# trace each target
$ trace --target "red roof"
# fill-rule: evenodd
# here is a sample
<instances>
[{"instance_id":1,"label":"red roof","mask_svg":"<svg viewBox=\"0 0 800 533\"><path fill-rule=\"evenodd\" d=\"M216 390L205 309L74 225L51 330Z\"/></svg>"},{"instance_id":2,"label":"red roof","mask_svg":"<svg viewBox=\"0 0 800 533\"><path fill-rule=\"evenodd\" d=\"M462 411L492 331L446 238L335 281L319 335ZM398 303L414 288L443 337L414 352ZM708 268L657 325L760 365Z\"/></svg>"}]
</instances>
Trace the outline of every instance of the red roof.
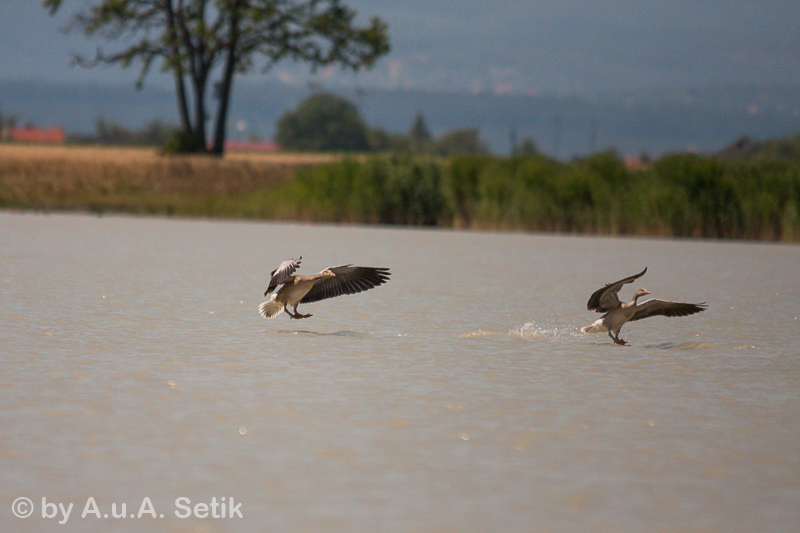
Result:
<instances>
[{"instance_id":1,"label":"red roof","mask_svg":"<svg viewBox=\"0 0 800 533\"><path fill-rule=\"evenodd\" d=\"M254 141L232 140L225 141L225 151L247 151L274 152L279 150L279 147L276 143L267 141Z\"/></svg>"},{"instance_id":2,"label":"red roof","mask_svg":"<svg viewBox=\"0 0 800 533\"><path fill-rule=\"evenodd\" d=\"M63 144L65 141L64 127L56 127L48 129L40 129L29 125L19 128L10 128L9 134L11 141L35 143L42 143Z\"/></svg>"}]
</instances>

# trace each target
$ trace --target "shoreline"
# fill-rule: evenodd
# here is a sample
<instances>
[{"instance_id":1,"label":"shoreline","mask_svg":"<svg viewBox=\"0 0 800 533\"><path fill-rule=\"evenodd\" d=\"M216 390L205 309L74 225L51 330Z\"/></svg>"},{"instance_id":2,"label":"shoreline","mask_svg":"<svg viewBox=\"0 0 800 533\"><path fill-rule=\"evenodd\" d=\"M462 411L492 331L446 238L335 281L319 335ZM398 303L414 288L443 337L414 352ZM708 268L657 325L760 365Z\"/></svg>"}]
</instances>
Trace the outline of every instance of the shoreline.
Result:
<instances>
[{"instance_id":1,"label":"shoreline","mask_svg":"<svg viewBox=\"0 0 800 533\"><path fill-rule=\"evenodd\" d=\"M704 172L705 159L698 160L696 170L675 178L671 173L677 166L667 166L664 182L665 170L626 170L610 154L598 154L595 160L564 164L540 158L521 162L499 158L456 158L439 162L407 156L283 153L227 153L222 157L203 155L163 155L155 148L58 145L54 146L0 143L0 210L48 213L124 214L206 219L261 220L280 222L343 224L395 227L428 227L503 232L532 232L545 234L658 238L695 238L738 241L800 243L796 193L774 185L754 197L758 184L734 166L719 182L707 182L695 200L686 197L687 187L696 187L708 174L692 179L691 172ZM740 180L740 189L730 202L716 195L730 191L730 180ZM728 216L751 217L737 223L751 226L715 226ZM791 166L790 188L800 190L797 167ZM518 174L519 164L530 165L532 175ZM777 212L772 203L787 202ZM769 211L754 212L764 204ZM611 169L594 171L592 165ZM694 180L687 186L678 181Z\"/></svg>"}]
</instances>

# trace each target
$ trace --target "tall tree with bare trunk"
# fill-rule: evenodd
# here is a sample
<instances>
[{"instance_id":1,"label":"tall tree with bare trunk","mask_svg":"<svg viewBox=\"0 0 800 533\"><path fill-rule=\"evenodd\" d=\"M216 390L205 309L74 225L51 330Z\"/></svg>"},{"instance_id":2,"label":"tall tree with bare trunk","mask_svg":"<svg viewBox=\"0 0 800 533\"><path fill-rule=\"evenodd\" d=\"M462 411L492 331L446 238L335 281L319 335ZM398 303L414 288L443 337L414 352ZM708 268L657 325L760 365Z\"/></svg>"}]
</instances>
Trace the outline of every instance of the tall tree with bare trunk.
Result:
<instances>
[{"instance_id":1,"label":"tall tree with bare trunk","mask_svg":"<svg viewBox=\"0 0 800 533\"><path fill-rule=\"evenodd\" d=\"M99 0L73 14L66 29L120 44L114 52L99 48L93 58L77 55L73 59L76 64L90 67L103 64L115 64L125 68L142 63L136 87L141 87L154 62L160 60L160 69L173 74L184 147L201 151L208 150L219 155L223 154L229 105L235 76L249 71L259 65L264 73L279 61L287 59L308 63L313 70L323 66L336 65L355 71L370 67L390 49L386 23L376 16L365 26L356 26L356 12L336 0ZM207 138L209 88L217 100L211 144ZM53 15L64 4L64 0L43 0L43 6Z\"/></svg>"}]
</instances>

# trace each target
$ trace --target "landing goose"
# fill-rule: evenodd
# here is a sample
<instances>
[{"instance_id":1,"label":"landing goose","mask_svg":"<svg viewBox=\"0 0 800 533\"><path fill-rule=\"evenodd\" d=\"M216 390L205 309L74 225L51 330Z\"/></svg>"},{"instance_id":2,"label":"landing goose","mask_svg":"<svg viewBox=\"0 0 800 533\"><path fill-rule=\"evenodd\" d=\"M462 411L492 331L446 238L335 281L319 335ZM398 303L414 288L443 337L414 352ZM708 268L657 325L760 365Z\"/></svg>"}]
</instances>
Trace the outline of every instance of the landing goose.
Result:
<instances>
[{"instance_id":1,"label":"landing goose","mask_svg":"<svg viewBox=\"0 0 800 533\"><path fill-rule=\"evenodd\" d=\"M270 273L270 280L264 296L278 289L269 300L259 305L258 311L265 318L273 318L284 311L292 319L310 318L312 314L299 314L296 307L301 303L309 303L338 296L353 294L371 289L388 281L390 273L388 268L381 268L354 266L349 264L326 268L317 274L308 276L294 275L295 270L299 267L302 257L282 262L277 268ZM289 310L288 306L293 306L293 311Z\"/></svg>"},{"instance_id":2,"label":"landing goose","mask_svg":"<svg viewBox=\"0 0 800 533\"><path fill-rule=\"evenodd\" d=\"M605 314L591 325L581 328L582 333L592 333L607 332L614 342L623 346L627 343L619 337L620 330L626 322L643 319L652 316L661 315L669 317L682 317L703 311L707 307L705 303L698 304L669 301L658 299L649 299L639 304L637 299L651 293L644 288L637 290L630 302L623 302L619 300L618 294L623 285L630 283L644 275L647 267L642 272L607 285L592 294L587 304L587 308L591 311L604 312Z\"/></svg>"}]
</instances>

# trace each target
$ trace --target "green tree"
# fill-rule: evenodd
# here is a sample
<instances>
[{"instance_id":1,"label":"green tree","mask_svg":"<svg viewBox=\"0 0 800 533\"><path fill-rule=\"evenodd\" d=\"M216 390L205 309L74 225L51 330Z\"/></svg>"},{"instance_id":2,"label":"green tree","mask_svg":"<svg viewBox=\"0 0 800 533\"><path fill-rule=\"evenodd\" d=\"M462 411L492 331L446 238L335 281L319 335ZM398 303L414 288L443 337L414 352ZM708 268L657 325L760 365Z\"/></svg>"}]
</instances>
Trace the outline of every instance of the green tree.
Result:
<instances>
[{"instance_id":1,"label":"green tree","mask_svg":"<svg viewBox=\"0 0 800 533\"><path fill-rule=\"evenodd\" d=\"M276 140L284 149L305 151L363 151L368 149L368 131L355 105L343 98L329 93L317 93L307 98L293 111L286 112L279 120L276 127Z\"/></svg>"},{"instance_id":2,"label":"green tree","mask_svg":"<svg viewBox=\"0 0 800 533\"><path fill-rule=\"evenodd\" d=\"M107 121L101 114L95 121L95 133L97 141L102 144L111 144L122 145L133 144L134 133L119 124L113 121Z\"/></svg>"},{"instance_id":3,"label":"green tree","mask_svg":"<svg viewBox=\"0 0 800 533\"><path fill-rule=\"evenodd\" d=\"M91 36L117 41L121 48L108 54L99 48L94 58L74 57L77 63L86 66L113 64L126 68L137 62L142 63L137 86L141 86L156 59L161 61L161 70L171 72L174 78L182 135L182 145L204 150L206 146L207 99L210 87L218 101L213 126L213 153L221 154L224 146L228 109L235 75L249 71L260 61L264 72L285 58L309 63L312 69L333 64L353 70L372 66L377 59L389 51L387 24L374 16L368 26L354 26L355 11L333 0L96 0L93 4L74 14L70 28ZM60 7L64 0L42 0L52 16Z\"/></svg>"},{"instance_id":4,"label":"green tree","mask_svg":"<svg viewBox=\"0 0 800 533\"><path fill-rule=\"evenodd\" d=\"M448 131L436 141L436 150L439 155L448 156L462 154L473 155L488 154L490 151L487 145L480 138L478 128L465 128Z\"/></svg>"},{"instance_id":5,"label":"green tree","mask_svg":"<svg viewBox=\"0 0 800 533\"><path fill-rule=\"evenodd\" d=\"M0 140L4 140L4 136L7 132L8 129L16 127L19 117L14 114L8 115L4 115L0 109Z\"/></svg>"},{"instance_id":6,"label":"green tree","mask_svg":"<svg viewBox=\"0 0 800 533\"><path fill-rule=\"evenodd\" d=\"M95 121L95 141L102 144L154 146L164 145L169 138L176 132L176 127L167 125L156 119L150 122L142 130L131 130L114 121L107 121L101 114Z\"/></svg>"},{"instance_id":7,"label":"green tree","mask_svg":"<svg viewBox=\"0 0 800 533\"><path fill-rule=\"evenodd\" d=\"M538 154L538 149L533 139L529 138L524 138L519 144L514 147L514 155L529 156Z\"/></svg>"},{"instance_id":8,"label":"green tree","mask_svg":"<svg viewBox=\"0 0 800 533\"><path fill-rule=\"evenodd\" d=\"M424 117L422 113L418 113L408 135L409 139L409 146L412 152L428 152L431 146L432 136L426 124Z\"/></svg>"},{"instance_id":9,"label":"green tree","mask_svg":"<svg viewBox=\"0 0 800 533\"><path fill-rule=\"evenodd\" d=\"M368 128L367 137L370 151L385 151L398 153L409 151L409 139L405 134L399 133L391 133L379 128Z\"/></svg>"}]
</instances>

